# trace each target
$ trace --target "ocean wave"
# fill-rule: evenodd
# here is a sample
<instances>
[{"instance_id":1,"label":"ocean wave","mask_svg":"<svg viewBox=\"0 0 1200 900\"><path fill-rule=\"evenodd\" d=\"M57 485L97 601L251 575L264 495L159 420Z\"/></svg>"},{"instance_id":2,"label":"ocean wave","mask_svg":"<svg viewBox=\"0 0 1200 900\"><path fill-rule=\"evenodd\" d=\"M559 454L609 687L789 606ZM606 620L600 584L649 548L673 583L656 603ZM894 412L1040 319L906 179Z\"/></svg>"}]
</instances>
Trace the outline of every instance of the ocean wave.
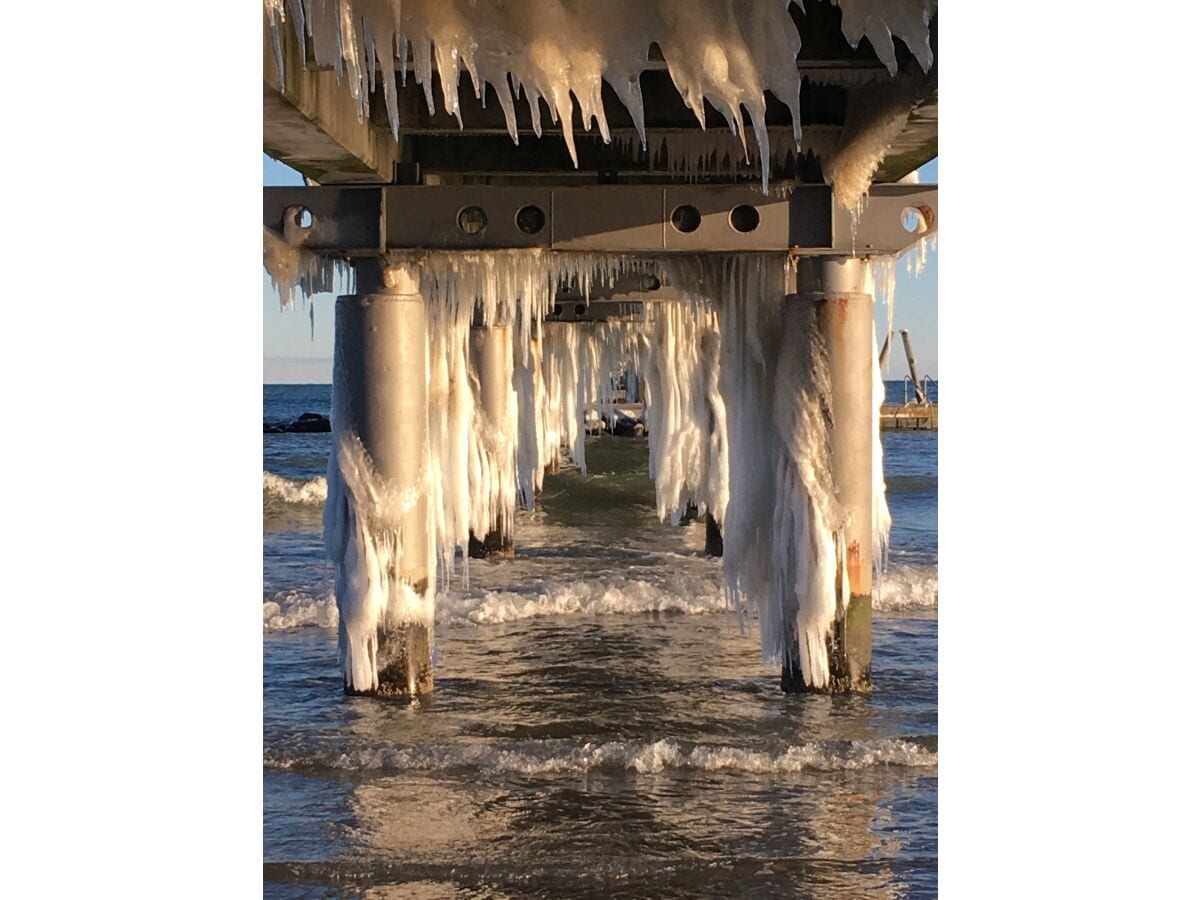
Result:
<instances>
[{"instance_id":1,"label":"ocean wave","mask_svg":"<svg viewBox=\"0 0 1200 900\"><path fill-rule=\"evenodd\" d=\"M322 597L315 597L294 591L289 591L264 600L263 605L263 627L265 631L286 630L309 627L336 628L338 623L338 612L335 599L332 593Z\"/></svg>"},{"instance_id":2,"label":"ocean wave","mask_svg":"<svg viewBox=\"0 0 1200 900\"><path fill-rule=\"evenodd\" d=\"M936 565L923 566L907 564L889 566L883 576L879 591L872 604L875 610L884 611L897 611L921 609L935 609L938 605L938 573Z\"/></svg>"},{"instance_id":3,"label":"ocean wave","mask_svg":"<svg viewBox=\"0 0 1200 900\"><path fill-rule=\"evenodd\" d=\"M278 510L287 507L302 507L320 509L324 503L328 492L325 476L319 476L309 479L294 479L268 472L263 472L263 485L264 511Z\"/></svg>"},{"instance_id":4,"label":"ocean wave","mask_svg":"<svg viewBox=\"0 0 1200 900\"><path fill-rule=\"evenodd\" d=\"M530 591L493 590L438 594L434 623L439 626L454 625L486 626L553 616L630 616L650 614L708 615L730 611L717 581L683 574L673 578L642 579L611 575L603 578L540 582ZM893 565L885 575L872 607L879 611L899 611L938 608L937 566ZM264 631L312 627L337 628L338 614L333 593L317 596L291 591L263 600Z\"/></svg>"},{"instance_id":5,"label":"ocean wave","mask_svg":"<svg viewBox=\"0 0 1200 900\"><path fill-rule=\"evenodd\" d=\"M655 580L608 576L603 578L542 582L536 592L486 591L478 594L438 596L436 620L447 624L489 625L542 617L566 615L634 615L652 613L702 614L725 611L728 607L718 586L693 577Z\"/></svg>"},{"instance_id":6,"label":"ocean wave","mask_svg":"<svg viewBox=\"0 0 1200 900\"><path fill-rule=\"evenodd\" d=\"M432 744L415 747L382 746L340 751L335 749L306 753L266 750L263 767L270 770L335 770L364 772L472 770L478 772L534 775L604 771L650 774L674 771L727 771L757 774L782 774L815 771L854 771L879 766L934 768L938 765L938 752L911 740L892 738L848 741L810 741L775 751L708 745L689 745L668 739L646 742L603 742L572 746L560 741L529 741L505 744ZM935 739L922 739L922 743L937 743Z\"/></svg>"}]
</instances>

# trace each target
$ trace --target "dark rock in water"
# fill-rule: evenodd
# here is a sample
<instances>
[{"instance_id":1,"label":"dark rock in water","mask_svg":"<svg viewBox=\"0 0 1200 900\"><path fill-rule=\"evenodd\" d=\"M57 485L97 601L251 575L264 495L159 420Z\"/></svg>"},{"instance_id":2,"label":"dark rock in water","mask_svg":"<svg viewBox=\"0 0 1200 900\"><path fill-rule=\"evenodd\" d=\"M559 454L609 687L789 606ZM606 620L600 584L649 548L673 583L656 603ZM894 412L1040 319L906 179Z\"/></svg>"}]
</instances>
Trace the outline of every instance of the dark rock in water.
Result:
<instances>
[{"instance_id":1,"label":"dark rock in water","mask_svg":"<svg viewBox=\"0 0 1200 900\"><path fill-rule=\"evenodd\" d=\"M331 423L328 417L315 413L307 412L302 414L298 419L291 423L264 423L264 433L326 433L331 432Z\"/></svg>"},{"instance_id":2,"label":"dark rock in water","mask_svg":"<svg viewBox=\"0 0 1200 900\"><path fill-rule=\"evenodd\" d=\"M329 418L323 415L305 412L292 425L291 430L295 432L310 433L322 433L331 431L331 423Z\"/></svg>"}]
</instances>

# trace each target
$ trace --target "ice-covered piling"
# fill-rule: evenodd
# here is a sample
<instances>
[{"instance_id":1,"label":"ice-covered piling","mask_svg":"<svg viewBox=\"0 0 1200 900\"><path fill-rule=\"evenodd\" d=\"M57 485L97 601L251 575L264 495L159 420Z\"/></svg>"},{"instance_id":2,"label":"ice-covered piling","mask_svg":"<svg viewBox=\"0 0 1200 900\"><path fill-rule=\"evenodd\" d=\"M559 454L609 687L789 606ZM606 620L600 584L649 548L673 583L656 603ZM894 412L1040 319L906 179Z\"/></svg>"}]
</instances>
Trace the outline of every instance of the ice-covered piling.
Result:
<instances>
[{"instance_id":1,"label":"ice-covered piling","mask_svg":"<svg viewBox=\"0 0 1200 900\"><path fill-rule=\"evenodd\" d=\"M326 551L335 568L335 590L339 612L339 649L346 692L414 696L432 692L432 637L435 563L432 509L429 500L429 455L426 311L414 271L392 268L373 284L375 291L339 298L336 308L333 407L334 448L327 472L328 491L324 519ZM369 285L360 272L360 290Z\"/></svg>"},{"instance_id":2,"label":"ice-covered piling","mask_svg":"<svg viewBox=\"0 0 1200 900\"><path fill-rule=\"evenodd\" d=\"M472 516L469 549L470 557L513 556L513 524L516 500L517 393L513 387L513 357L512 330L510 326L497 324L490 327L474 327L471 334L471 355L475 380L476 401L471 476Z\"/></svg>"},{"instance_id":3,"label":"ice-covered piling","mask_svg":"<svg viewBox=\"0 0 1200 900\"><path fill-rule=\"evenodd\" d=\"M827 685L797 664L807 653L799 647L785 655L782 677L783 690L802 690L825 686L834 691L863 690L869 686L871 655L871 600L876 540L875 453L878 431L875 382L877 374L868 260L855 258L807 258L800 261L798 273L799 293L788 297L785 309L785 346L791 336L818 343L816 366L820 381L827 370L827 387L828 447L813 447L801 465L810 471L799 473L800 480L829 483L834 495L822 504L821 491L810 491L810 531L814 525L834 531L831 557L826 546L814 554L824 586L814 584L810 573L810 590L823 595L823 602L809 604L809 620L815 624L833 614L826 636ZM776 410L781 427L786 420L800 424L806 415L790 419L786 407L796 401L777 393ZM809 539L823 543L824 535L812 534ZM806 638L798 626L795 641ZM816 326L820 334L802 334ZM827 454L829 472L821 472ZM783 427L785 444L791 439Z\"/></svg>"}]
</instances>

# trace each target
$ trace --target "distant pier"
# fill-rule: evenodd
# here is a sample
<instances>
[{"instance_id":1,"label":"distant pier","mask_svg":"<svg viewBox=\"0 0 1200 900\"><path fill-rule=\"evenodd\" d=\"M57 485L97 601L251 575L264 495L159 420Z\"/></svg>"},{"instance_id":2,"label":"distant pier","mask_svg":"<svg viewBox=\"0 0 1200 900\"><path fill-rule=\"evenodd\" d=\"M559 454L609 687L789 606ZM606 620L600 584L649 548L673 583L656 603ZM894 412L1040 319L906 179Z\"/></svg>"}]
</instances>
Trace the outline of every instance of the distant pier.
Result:
<instances>
[{"instance_id":1,"label":"distant pier","mask_svg":"<svg viewBox=\"0 0 1200 900\"><path fill-rule=\"evenodd\" d=\"M880 409L880 430L938 430L938 406L934 404L911 404L909 405L883 405Z\"/></svg>"}]
</instances>

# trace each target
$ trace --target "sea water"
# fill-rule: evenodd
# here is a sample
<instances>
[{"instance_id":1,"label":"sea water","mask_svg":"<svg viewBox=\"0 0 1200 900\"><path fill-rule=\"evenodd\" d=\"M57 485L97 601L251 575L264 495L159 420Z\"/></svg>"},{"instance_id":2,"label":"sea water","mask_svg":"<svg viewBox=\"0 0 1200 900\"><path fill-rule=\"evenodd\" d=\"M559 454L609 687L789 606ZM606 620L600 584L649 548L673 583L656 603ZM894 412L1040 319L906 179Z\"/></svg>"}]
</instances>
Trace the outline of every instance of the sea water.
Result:
<instances>
[{"instance_id":1,"label":"sea water","mask_svg":"<svg viewBox=\"0 0 1200 900\"><path fill-rule=\"evenodd\" d=\"M645 438L588 438L588 476L569 468L547 479L534 511L517 511L515 560L463 562L437 598L435 696L423 705L343 695L331 566L324 560L321 527L330 434L264 434L264 875L266 896L729 896L931 896L937 892L937 432L883 432L885 467L892 516L891 564L876 601L872 693L845 697L781 694L778 670L763 665L754 621L744 633L723 599L720 561L703 556L703 525L665 526L657 520ZM330 386L264 386L264 422L280 422L329 409ZM887 402L902 402L903 384L891 382Z\"/></svg>"}]
</instances>

